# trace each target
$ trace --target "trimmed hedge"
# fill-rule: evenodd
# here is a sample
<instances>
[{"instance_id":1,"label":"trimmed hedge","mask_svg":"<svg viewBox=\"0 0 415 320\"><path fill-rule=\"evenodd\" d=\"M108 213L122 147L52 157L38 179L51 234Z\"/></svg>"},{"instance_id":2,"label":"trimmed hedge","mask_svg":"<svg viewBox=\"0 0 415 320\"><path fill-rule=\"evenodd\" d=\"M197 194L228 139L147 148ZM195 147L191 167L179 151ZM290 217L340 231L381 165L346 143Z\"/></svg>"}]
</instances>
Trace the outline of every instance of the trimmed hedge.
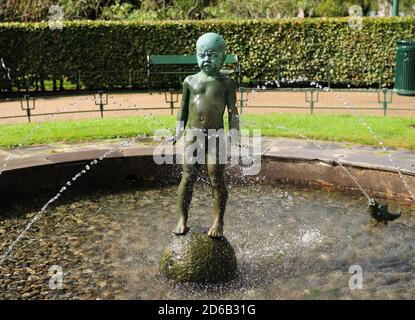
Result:
<instances>
[{"instance_id":1,"label":"trimmed hedge","mask_svg":"<svg viewBox=\"0 0 415 320\"><path fill-rule=\"evenodd\" d=\"M265 20L219 21L140 22L126 21L79 21L65 22L62 31L51 31L46 23L0 23L0 55L11 69L14 86L25 86L25 81L67 78L73 82L77 81L77 74L85 87L127 87L130 80L135 87L145 87L147 83L147 54L194 54L196 39L205 32L212 31L219 33L225 38L228 46L228 53L238 54L241 62L242 74L252 80L274 78L274 70L280 68L280 76L288 78L303 76L310 80L324 81L330 72L330 78L339 80L346 79L365 82L378 81L381 75L385 82L393 82L393 69L395 61L396 40L415 38L415 17L402 18L363 18L363 29L359 31L349 29L348 18L329 18Z\"/></svg>"}]
</instances>

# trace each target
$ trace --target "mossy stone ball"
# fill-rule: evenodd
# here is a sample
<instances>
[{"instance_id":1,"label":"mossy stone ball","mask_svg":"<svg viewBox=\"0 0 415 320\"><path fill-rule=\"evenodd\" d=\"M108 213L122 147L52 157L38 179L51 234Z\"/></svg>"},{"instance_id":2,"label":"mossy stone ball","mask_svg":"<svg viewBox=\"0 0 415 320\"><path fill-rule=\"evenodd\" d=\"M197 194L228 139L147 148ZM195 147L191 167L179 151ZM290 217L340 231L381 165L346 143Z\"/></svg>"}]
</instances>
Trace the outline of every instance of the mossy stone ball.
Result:
<instances>
[{"instance_id":1,"label":"mossy stone ball","mask_svg":"<svg viewBox=\"0 0 415 320\"><path fill-rule=\"evenodd\" d=\"M230 281L235 277L237 269L237 262L234 249L225 237L215 238L208 236L208 229L201 227L191 227L187 233L181 236L173 235L170 242L166 247L162 255L160 263L160 272L167 278L182 283L186 282L197 283L222 283Z\"/></svg>"}]
</instances>

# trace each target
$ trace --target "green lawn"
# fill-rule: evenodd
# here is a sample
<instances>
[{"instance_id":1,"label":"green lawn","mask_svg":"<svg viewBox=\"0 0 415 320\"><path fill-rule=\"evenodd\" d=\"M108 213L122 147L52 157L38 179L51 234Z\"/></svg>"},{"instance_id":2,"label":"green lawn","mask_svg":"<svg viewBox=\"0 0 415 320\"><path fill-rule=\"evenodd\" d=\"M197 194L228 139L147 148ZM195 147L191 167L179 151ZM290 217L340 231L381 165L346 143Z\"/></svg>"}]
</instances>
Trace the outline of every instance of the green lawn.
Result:
<instances>
[{"instance_id":1,"label":"green lawn","mask_svg":"<svg viewBox=\"0 0 415 320\"><path fill-rule=\"evenodd\" d=\"M41 144L57 142L74 142L116 138L133 137L140 134L152 135L155 129L162 128L174 129L176 119L172 116L157 116L145 117L136 116L134 117L65 121L41 122L28 124L10 125L0 125L0 147L7 148L21 145ZM251 129L260 128L264 136L301 138L306 137L319 140L348 142L366 145L379 145L377 141L373 136L353 115L299 115L275 113L264 115L242 115L241 120L245 128ZM365 116L364 120L383 141L385 146L415 150L415 127L415 119L409 118ZM277 128L278 124L290 129Z\"/></svg>"}]
</instances>

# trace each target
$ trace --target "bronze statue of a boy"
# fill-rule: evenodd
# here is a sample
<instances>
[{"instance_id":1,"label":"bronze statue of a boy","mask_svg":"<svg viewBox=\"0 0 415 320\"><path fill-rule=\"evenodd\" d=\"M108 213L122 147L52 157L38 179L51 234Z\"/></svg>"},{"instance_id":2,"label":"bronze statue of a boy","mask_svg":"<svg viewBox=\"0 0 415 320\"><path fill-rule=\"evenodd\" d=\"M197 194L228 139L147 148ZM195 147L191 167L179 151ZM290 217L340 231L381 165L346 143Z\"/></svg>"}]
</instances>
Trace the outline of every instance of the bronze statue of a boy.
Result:
<instances>
[{"instance_id":1,"label":"bronze statue of a boy","mask_svg":"<svg viewBox=\"0 0 415 320\"><path fill-rule=\"evenodd\" d=\"M239 133L239 118L236 105L236 82L231 78L220 71L226 57L226 44L222 37L215 33L205 33L196 42L198 67L202 70L197 74L186 77L183 84L183 92L181 105L177 118L178 123L176 135L173 139L173 144L181 138L187 125L186 133L190 130L200 130L204 136L203 147L205 159L212 156L212 150L208 145L209 139L213 139L215 144L219 144L217 135L213 136L209 132L224 129L223 120L225 108L228 108L229 130L236 129ZM218 152L222 150L216 146L214 150L214 161L207 161L207 171L211 183L214 206L214 222L207 234L212 237L221 237L223 233L224 216L228 194L224 174L225 164L220 159ZM187 224L188 220L188 212L192 196L193 188L197 175L199 163L190 163L186 151L195 140L185 141L185 155L183 165L183 173L178 192L178 201L177 205L179 216L179 221L173 232L178 235L185 234L188 230Z\"/></svg>"}]
</instances>

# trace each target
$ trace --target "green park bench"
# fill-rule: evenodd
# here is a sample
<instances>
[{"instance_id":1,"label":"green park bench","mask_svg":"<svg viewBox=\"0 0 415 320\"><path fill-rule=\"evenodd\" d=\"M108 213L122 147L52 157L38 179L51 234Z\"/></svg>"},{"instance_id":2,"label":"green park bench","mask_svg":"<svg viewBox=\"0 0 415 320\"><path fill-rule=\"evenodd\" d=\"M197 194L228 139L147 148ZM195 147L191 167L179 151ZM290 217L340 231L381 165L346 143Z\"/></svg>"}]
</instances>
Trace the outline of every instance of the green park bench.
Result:
<instances>
[{"instance_id":1,"label":"green park bench","mask_svg":"<svg viewBox=\"0 0 415 320\"><path fill-rule=\"evenodd\" d=\"M196 55L147 55L148 67L148 92L151 93L151 89L153 85L153 79L157 76L179 76L179 82L181 82L184 77L198 72ZM232 75L236 75L236 80L239 85L241 77L239 60L237 55L226 54L225 65L233 65L233 69L223 69L222 72Z\"/></svg>"}]
</instances>

